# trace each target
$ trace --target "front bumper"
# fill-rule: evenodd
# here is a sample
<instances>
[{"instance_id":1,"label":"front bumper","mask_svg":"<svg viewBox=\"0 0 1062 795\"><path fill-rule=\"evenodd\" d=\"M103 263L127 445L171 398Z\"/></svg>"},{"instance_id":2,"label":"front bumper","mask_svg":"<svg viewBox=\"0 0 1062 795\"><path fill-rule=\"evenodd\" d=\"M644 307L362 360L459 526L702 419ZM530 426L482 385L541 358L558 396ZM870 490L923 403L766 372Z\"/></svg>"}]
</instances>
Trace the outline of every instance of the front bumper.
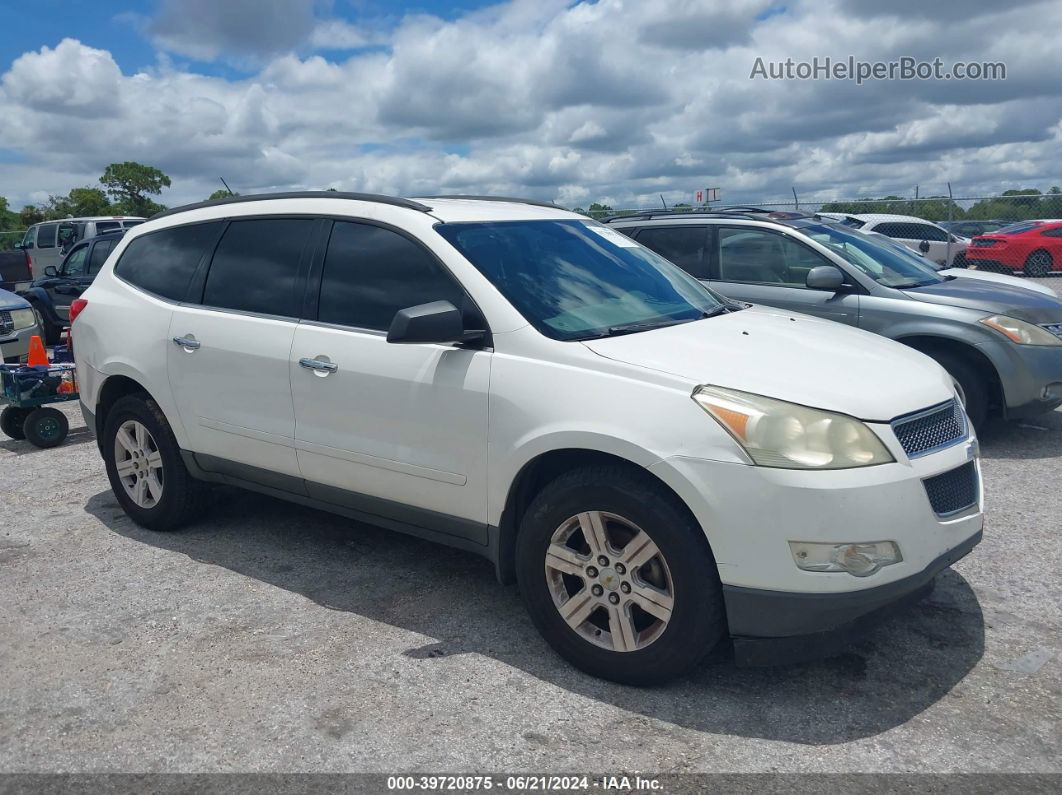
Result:
<instances>
[{"instance_id":1,"label":"front bumper","mask_svg":"<svg viewBox=\"0 0 1062 795\"><path fill-rule=\"evenodd\" d=\"M0 337L0 356L6 362L16 363L25 360L28 354L31 337L35 335L41 336L41 331L34 325Z\"/></svg>"},{"instance_id":2,"label":"front bumper","mask_svg":"<svg viewBox=\"0 0 1062 795\"><path fill-rule=\"evenodd\" d=\"M993 364L998 374L1003 388L1005 417L1012 420L1031 417L1053 410L1062 404L1062 346L1045 346L1017 345L1004 339L977 343L977 348L982 351Z\"/></svg>"},{"instance_id":3,"label":"front bumper","mask_svg":"<svg viewBox=\"0 0 1062 795\"><path fill-rule=\"evenodd\" d=\"M806 661L835 655L881 621L920 600L931 591L936 575L969 553L983 539L980 529L975 535L938 557L923 571L898 581L859 591L832 594L792 593L723 586L728 621L736 661L739 665L759 666Z\"/></svg>"}]
</instances>

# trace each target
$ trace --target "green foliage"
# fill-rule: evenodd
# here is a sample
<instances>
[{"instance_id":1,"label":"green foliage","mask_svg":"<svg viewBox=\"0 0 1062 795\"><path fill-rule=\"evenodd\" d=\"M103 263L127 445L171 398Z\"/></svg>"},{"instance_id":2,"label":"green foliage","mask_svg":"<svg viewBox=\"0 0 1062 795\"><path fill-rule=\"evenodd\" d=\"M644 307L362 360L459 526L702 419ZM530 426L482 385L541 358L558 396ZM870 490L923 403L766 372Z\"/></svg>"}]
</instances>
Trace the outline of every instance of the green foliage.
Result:
<instances>
[{"instance_id":1,"label":"green foliage","mask_svg":"<svg viewBox=\"0 0 1062 795\"><path fill-rule=\"evenodd\" d=\"M149 217L165 208L148 197L160 194L163 188L171 185L171 179L158 169L131 161L120 163L113 163L107 166L99 181L106 187L109 195L115 200L114 209L116 213Z\"/></svg>"},{"instance_id":2,"label":"green foliage","mask_svg":"<svg viewBox=\"0 0 1062 795\"><path fill-rule=\"evenodd\" d=\"M225 189L218 189L210 194L207 200L210 201L222 199L241 195L237 192L232 192Z\"/></svg>"},{"instance_id":3,"label":"green foliage","mask_svg":"<svg viewBox=\"0 0 1062 795\"><path fill-rule=\"evenodd\" d=\"M98 188L85 186L71 189L67 198L72 210L71 214L76 217L83 216L91 216L111 214L111 207L105 192Z\"/></svg>"},{"instance_id":4,"label":"green foliage","mask_svg":"<svg viewBox=\"0 0 1062 795\"><path fill-rule=\"evenodd\" d=\"M914 216L934 221L971 219L976 220L997 219L1007 221L1015 221L1040 218L1062 218L1062 188L1055 186L1046 194L1035 188L1006 190L998 197L978 201L965 210L947 197L935 196L914 200L893 196L849 202L831 202L821 205L820 212L856 214L897 214Z\"/></svg>"},{"instance_id":5,"label":"green foliage","mask_svg":"<svg viewBox=\"0 0 1062 795\"><path fill-rule=\"evenodd\" d=\"M32 205L26 205L19 213L19 217L20 225L24 228L45 220L44 215L41 209Z\"/></svg>"}]
</instances>

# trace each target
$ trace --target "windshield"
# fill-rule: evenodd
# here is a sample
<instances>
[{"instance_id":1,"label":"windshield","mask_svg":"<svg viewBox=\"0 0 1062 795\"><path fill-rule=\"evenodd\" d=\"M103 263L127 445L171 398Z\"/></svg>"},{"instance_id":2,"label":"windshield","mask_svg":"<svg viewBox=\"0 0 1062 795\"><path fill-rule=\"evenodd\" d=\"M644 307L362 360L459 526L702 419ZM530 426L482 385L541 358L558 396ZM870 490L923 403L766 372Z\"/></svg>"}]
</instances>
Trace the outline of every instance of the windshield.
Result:
<instances>
[{"instance_id":1,"label":"windshield","mask_svg":"<svg viewBox=\"0 0 1062 795\"><path fill-rule=\"evenodd\" d=\"M558 340L574 340L630 332L701 319L726 309L725 301L676 266L613 229L589 221L571 220L538 220L439 224L435 230L460 251L539 332Z\"/></svg>"},{"instance_id":2,"label":"windshield","mask_svg":"<svg viewBox=\"0 0 1062 795\"><path fill-rule=\"evenodd\" d=\"M901 289L939 283L946 280L934 271L931 265L913 254L908 254L892 244L880 242L870 235L841 225L823 224L805 227L801 230L812 239L842 256L845 260L878 283L886 286Z\"/></svg>"}]
</instances>

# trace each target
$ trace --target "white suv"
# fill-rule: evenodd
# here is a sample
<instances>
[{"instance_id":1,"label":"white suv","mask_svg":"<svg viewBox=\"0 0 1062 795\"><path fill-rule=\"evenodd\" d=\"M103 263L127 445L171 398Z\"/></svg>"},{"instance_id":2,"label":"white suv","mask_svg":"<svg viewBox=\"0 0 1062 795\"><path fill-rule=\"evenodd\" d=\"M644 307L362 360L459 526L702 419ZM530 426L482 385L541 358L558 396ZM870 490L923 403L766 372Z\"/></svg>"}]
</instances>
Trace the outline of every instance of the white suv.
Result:
<instances>
[{"instance_id":1,"label":"white suv","mask_svg":"<svg viewBox=\"0 0 1062 795\"><path fill-rule=\"evenodd\" d=\"M969 551L981 538L982 510L977 448L949 376L930 358L879 336L782 310L734 304L619 232L551 205L470 197L403 199L336 192L242 197L170 211L127 233L71 314L85 420L95 429L115 496L134 521L154 530L173 530L198 515L209 482L232 484L474 551L493 561L502 582L517 581L534 622L559 653L591 674L629 683L661 682L690 668L727 637L741 663L833 653L856 626L928 591L933 576Z\"/></svg>"}]
</instances>

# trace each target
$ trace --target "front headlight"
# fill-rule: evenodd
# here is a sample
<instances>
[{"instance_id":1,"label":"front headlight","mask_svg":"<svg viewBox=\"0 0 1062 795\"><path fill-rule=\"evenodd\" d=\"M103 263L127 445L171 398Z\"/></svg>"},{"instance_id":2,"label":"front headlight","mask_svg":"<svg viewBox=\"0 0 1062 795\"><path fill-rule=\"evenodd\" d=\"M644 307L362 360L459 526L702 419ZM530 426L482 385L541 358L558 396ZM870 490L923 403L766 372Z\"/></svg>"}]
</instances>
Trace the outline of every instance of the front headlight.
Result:
<instances>
[{"instance_id":1,"label":"front headlight","mask_svg":"<svg viewBox=\"0 0 1062 795\"><path fill-rule=\"evenodd\" d=\"M692 395L693 399L729 431L757 465L769 467L797 469L837 469L869 466L891 462L895 460L877 436L863 422L844 415L816 409L744 392L706 385L697 388Z\"/></svg>"},{"instance_id":2,"label":"front headlight","mask_svg":"<svg viewBox=\"0 0 1062 795\"><path fill-rule=\"evenodd\" d=\"M1032 323L1001 315L982 318L979 322L1006 337L1017 344L1051 346L1062 345L1062 338L1057 337L1046 330Z\"/></svg>"},{"instance_id":3,"label":"front headlight","mask_svg":"<svg viewBox=\"0 0 1062 795\"><path fill-rule=\"evenodd\" d=\"M36 321L34 313L32 309L19 309L11 311L11 316L14 330L20 330L29 328L35 325Z\"/></svg>"}]
</instances>

